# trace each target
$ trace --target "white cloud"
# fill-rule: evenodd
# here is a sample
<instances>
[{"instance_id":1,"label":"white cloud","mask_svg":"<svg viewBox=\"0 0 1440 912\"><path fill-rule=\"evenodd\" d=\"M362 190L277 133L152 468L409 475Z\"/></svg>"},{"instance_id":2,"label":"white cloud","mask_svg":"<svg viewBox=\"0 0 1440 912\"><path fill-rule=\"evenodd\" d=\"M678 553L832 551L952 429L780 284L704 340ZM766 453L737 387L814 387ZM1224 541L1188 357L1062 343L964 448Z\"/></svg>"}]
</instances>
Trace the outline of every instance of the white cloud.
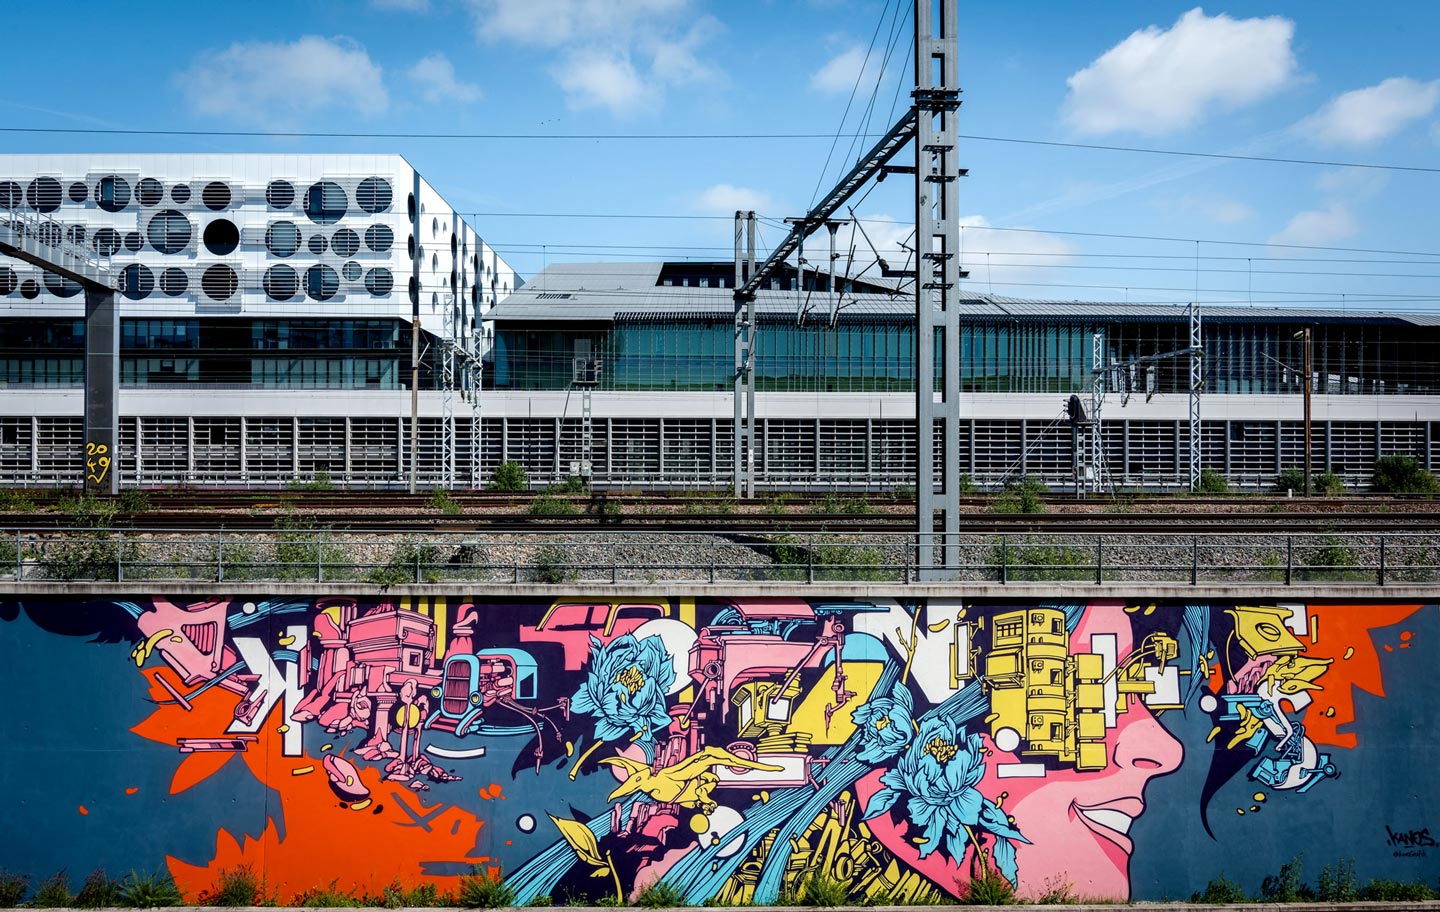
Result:
<instances>
[{"instance_id":1,"label":"white cloud","mask_svg":"<svg viewBox=\"0 0 1440 912\"><path fill-rule=\"evenodd\" d=\"M1326 209L1304 211L1296 214L1282 230L1269 238L1269 243L1279 245L1324 246L1356 234L1360 228L1354 218L1344 206L1333 204Z\"/></svg>"},{"instance_id":2,"label":"white cloud","mask_svg":"<svg viewBox=\"0 0 1440 912\"><path fill-rule=\"evenodd\" d=\"M421 98L428 104L440 104L448 102L463 104L475 102L484 95L478 85L457 80L453 63L442 53L436 52L426 56L406 71L408 77L418 85Z\"/></svg>"},{"instance_id":3,"label":"white cloud","mask_svg":"<svg viewBox=\"0 0 1440 912\"><path fill-rule=\"evenodd\" d=\"M698 195L696 202L698 208L704 211L722 214L730 214L738 210L753 210L760 214L777 214L780 208L771 196L759 190L720 183L707 188Z\"/></svg>"},{"instance_id":4,"label":"white cloud","mask_svg":"<svg viewBox=\"0 0 1440 912\"><path fill-rule=\"evenodd\" d=\"M1063 108L1067 124L1080 133L1097 134L1127 131L1155 135L1190 127L1209 113L1238 108L1261 100L1289 84L1297 67L1291 44L1295 23L1280 16L1236 20L1222 13L1208 18L1199 7L1183 14L1169 30L1152 25L1135 32L1068 79L1069 92Z\"/></svg>"},{"instance_id":5,"label":"white cloud","mask_svg":"<svg viewBox=\"0 0 1440 912\"><path fill-rule=\"evenodd\" d=\"M706 15L700 17L683 36L674 39L664 38L654 38L641 43L653 56L652 73L658 82L676 85L720 82L724 76L715 68L701 61L696 54L697 49L716 39L724 29L723 24L713 16Z\"/></svg>"},{"instance_id":6,"label":"white cloud","mask_svg":"<svg viewBox=\"0 0 1440 912\"><path fill-rule=\"evenodd\" d=\"M382 114L390 103L379 66L372 62L364 47L345 37L305 36L291 43L238 42L218 53L201 55L176 81L195 114L265 127L291 126L307 113L345 109L367 116Z\"/></svg>"},{"instance_id":7,"label":"white cloud","mask_svg":"<svg viewBox=\"0 0 1440 912\"><path fill-rule=\"evenodd\" d=\"M429 6L428 0L371 0L372 5L378 9L390 11L424 12L428 10Z\"/></svg>"},{"instance_id":8,"label":"white cloud","mask_svg":"<svg viewBox=\"0 0 1440 912\"><path fill-rule=\"evenodd\" d=\"M875 62L867 62L865 51L857 47L852 47L836 55L810 77L810 85L812 89L825 93L849 93L861 78L862 71L868 73L873 77Z\"/></svg>"},{"instance_id":9,"label":"white cloud","mask_svg":"<svg viewBox=\"0 0 1440 912\"><path fill-rule=\"evenodd\" d=\"M653 101L656 95L655 90L640 77L627 54L615 54L604 51L586 49L568 53L552 71L554 78L567 95L570 107L574 109L605 108L620 116L632 114Z\"/></svg>"},{"instance_id":10,"label":"white cloud","mask_svg":"<svg viewBox=\"0 0 1440 912\"><path fill-rule=\"evenodd\" d=\"M556 47L576 41L588 41L593 35L604 35L607 41L622 42L658 17L683 10L690 0L531 0L467 0L474 16L477 35L486 42L512 41L525 44Z\"/></svg>"},{"instance_id":11,"label":"white cloud","mask_svg":"<svg viewBox=\"0 0 1440 912\"><path fill-rule=\"evenodd\" d=\"M1331 100L1325 107L1301 123L1301 129L1323 143L1342 145L1368 145L1387 138L1397 132L1411 121L1429 116L1440 102L1440 80L1422 82L1406 77L1395 77L1384 80L1377 85L1344 93Z\"/></svg>"},{"instance_id":12,"label":"white cloud","mask_svg":"<svg viewBox=\"0 0 1440 912\"><path fill-rule=\"evenodd\" d=\"M1256 211L1250 206L1239 201L1219 199L1210 200L1205 210L1214 221L1224 224L1233 224L1254 219L1257 215Z\"/></svg>"},{"instance_id":13,"label":"white cloud","mask_svg":"<svg viewBox=\"0 0 1440 912\"><path fill-rule=\"evenodd\" d=\"M1368 199L1375 196L1389 184L1389 173L1380 170L1351 168L1323 172L1316 180L1316 187L1324 193L1332 197L1338 196L1356 200Z\"/></svg>"}]
</instances>

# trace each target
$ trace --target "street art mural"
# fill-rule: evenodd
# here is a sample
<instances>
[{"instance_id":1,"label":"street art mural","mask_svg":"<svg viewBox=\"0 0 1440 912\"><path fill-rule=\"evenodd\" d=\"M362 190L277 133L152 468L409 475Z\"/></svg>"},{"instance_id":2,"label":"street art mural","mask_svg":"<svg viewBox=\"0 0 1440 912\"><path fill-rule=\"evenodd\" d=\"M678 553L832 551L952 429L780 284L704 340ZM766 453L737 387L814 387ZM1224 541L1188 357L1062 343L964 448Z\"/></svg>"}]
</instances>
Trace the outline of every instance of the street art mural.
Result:
<instances>
[{"instance_id":1,"label":"street art mural","mask_svg":"<svg viewBox=\"0 0 1440 912\"><path fill-rule=\"evenodd\" d=\"M1029 897L1064 882L1086 897L1183 897L1222 870L1234 874L1258 853L1271 868L1295 855L1355 858L1374 875L1433 879L1437 863L1411 834L1434 827L1437 700L1420 678L1435 668L1440 610L1416 604L860 601L787 598L515 601L456 598L151 598L129 600L0 602L0 677L11 704L12 734L0 748L0 780L20 803L20 819L0 836L0 868L130 869L164 863L191 895L211 886L220 870L251 863L282 896L334 881L374 891L393 879L447 883L477 864L503 875L522 904L539 897L628 900L658 880L678 888L690 902L771 902L819 870L843 882L855 896L901 903L943 902L981 875L1005 877Z\"/></svg>"}]
</instances>

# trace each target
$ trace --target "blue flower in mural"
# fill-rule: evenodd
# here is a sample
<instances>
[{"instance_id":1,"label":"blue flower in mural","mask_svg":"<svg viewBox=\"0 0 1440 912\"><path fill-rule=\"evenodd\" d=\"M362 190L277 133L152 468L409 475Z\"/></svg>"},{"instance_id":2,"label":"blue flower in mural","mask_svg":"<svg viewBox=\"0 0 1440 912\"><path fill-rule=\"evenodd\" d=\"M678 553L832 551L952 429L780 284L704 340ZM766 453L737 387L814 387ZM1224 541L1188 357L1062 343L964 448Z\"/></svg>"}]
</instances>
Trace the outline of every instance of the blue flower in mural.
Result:
<instances>
[{"instance_id":1,"label":"blue flower in mural","mask_svg":"<svg viewBox=\"0 0 1440 912\"><path fill-rule=\"evenodd\" d=\"M859 730L861 745L857 758L864 763L877 765L893 758L905 749L915 732L913 721L913 699L905 687L897 681L889 696L873 695L865 704L852 711L852 720Z\"/></svg>"},{"instance_id":2,"label":"blue flower in mural","mask_svg":"<svg viewBox=\"0 0 1440 912\"><path fill-rule=\"evenodd\" d=\"M864 815L867 820L889 811L902 796L907 800L909 821L921 830L925 841L918 846L921 859L942 847L957 864L964 856L968 842L980 830L994 835L993 860L1000 873L1015 884L1017 872L1013 840L1028 843L997 805L985 798L976 788L985 771L980 735L963 733L952 719L933 717L922 720L918 733L895 765L880 778L884 787L871 798Z\"/></svg>"},{"instance_id":3,"label":"blue flower in mural","mask_svg":"<svg viewBox=\"0 0 1440 912\"><path fill-rule=\"evenodd\" d=\"M589 677L571 698L571 712L592 714L595 718L595 737L601 741L632 737L650 756L656 732L667 726L671 720L666 704L667 691L676 679L674 664L660 637L652 636L639 640L627 633L604 646L597 637L590 637L592 647Z\"/></svg>"}]
</instances>

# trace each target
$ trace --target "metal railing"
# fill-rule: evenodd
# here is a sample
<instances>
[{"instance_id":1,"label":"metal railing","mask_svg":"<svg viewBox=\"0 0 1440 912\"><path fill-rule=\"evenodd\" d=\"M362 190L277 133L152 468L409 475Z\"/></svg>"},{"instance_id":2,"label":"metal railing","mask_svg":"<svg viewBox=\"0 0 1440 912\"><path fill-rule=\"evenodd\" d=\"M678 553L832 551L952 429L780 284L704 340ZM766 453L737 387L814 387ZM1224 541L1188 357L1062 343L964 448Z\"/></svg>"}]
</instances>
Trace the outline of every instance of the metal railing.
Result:
<instances>
[{"instance_id":1,"label":"metal railing","mask_svg":"<svg viewBox=\"0 0 1440 912\"><path fill-rule=\"evenodd\" d=\"M712 532L701 533L533 531L497 533L462 532L401 536L392 533L293 528L273 531L0 528L0 579L16 584L45 581L291 581L368 583L385 586L419 583L727 583L804 585L840 582L907 584L926 581L915 576L917 546L914 535L893 533ZM955 537L959 562L939 568L940 534L936 534L936 565L950 581L978 583L1303 585L1321 583L1440 585L1440 533L1158 534L963 533Z\"/></svg>"}]
</instances>

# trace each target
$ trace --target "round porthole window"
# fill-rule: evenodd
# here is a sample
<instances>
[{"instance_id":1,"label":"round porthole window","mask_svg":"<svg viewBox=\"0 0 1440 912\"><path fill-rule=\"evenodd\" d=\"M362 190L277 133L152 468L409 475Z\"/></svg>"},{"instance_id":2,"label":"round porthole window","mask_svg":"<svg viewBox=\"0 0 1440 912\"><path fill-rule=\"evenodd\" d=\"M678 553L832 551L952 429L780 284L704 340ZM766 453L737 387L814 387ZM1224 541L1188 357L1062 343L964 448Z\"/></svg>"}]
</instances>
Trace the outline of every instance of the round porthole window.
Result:
<instances>
[{"instance_id":1,"label":"round porthole window","mask_svg":"<svg viewBox=\"0 0 1440 912\"><path fill-rule=\"evenodd\" d=\"M373 224L366 228L365 235L366 246L373 252L386 252L393 246L393 230L386 224Z\"/></svg>"},{"instance_id":2,"label":"round porthole window","mask_svg":"<svg viewBox=\"0 0 1440 912\"><path fill-rule=\"evenodd\" d=\"M222 256L230 254L239 246L240 236L237 226L231 221L223 218L211 221L205 228L203 238L207 250L212 254Z\"/></svg>"},{"instance_id":3,"label":"round porthole window","mask_svg":"<svg viewBox=\"0 0 1440 912\"><path fill-rule=\"evenodd\" d=\"M35 232L35 236L42 244L50 246L58 246L62 238L63 234L61 227L57 224L50 222L41 222Z\"/></svg>"},{"instance_id":4,"label":"round porthole window","mask_svg":"<svg viewBox=\"0 0 1440 912\"><path fill-rule=\"evenodd\" d=\"M88 235L86 226L78 224L70 225L66 230L66 239L71 243L80 245L85 243Z\"/></svg>"},{"instance_id":5,"label":"round porthole window","mask_svg":"<svg viewBox=\"0 0 1440 912\"><path fill-rule=\"evenodd\" d=\"M125 233L123 243L127 251L134 253L138 253L143 247L143 239L139 233L135 231Z\"/></svg>"},{"instance_id":6,"label":"round porthole window","mask_svg":"<svg viewBox=\"0 0 1440 912\"><path fill-rule=\"evenodd\" d=\"M373 296L384 296L389 294L393 289L393 275L390 269L383 267L374 267L365 274L365 287Z\"/></svg>"},{"instance_id":7,"label":"round porthole window","mask_svg":"<svg viewBox=\"0 0 1440 912\"><path fill-rule=\"evenodd\" d=\"M349 261L344 264L342 268L342 274L345 279L352 282L357 281L361 278L362 272L362 267L357 261Z\"/></svg>"},{"instance_id":8,"label":"round porthole window","mask_svg":"<svg viewBox=\"0 0 1440 912\"><path fill-rule=\"evenodd\" d=\"M45 287L51 294L61 298L68 298L73 297L81 293L82 289L79 283L52 273L46 272L43 277Z\"/></svg>"},{"instance_id":9,"label":"round porthole window","mask_svg":"<svg viewBox=\"0 0 1440 912\"><path fill-rule=\"evenodd\" d=\"M266 246L270 253L278 257L289 257L298 251L301 241L301 235L298 228L292 221L278 221L268 226L265 240Z\"/></svg>"},{"instance_id":10,"label":"round porthole window","mask_svg":"<svg viewBox=\"0 0 1440 912\"><path fill-rule=\"evenodd\" d=\"M183 205L189 202L192 194L191 187L187 184L181 183L173 186L171 190L171 198L174 203Z\"/></svg>"},{"instance_id":11,"label":"round porthole window","mask_svg":"<svg viewBox=\"0 0 1440 912\"><path fill-rule=\"evenodd\" d=\"M325 236L317 233L309 238L307 246L310 253L317 256L326 253L328 242Z\"/></svg>"},{"instance_id":12,"label":"round porthole window","mask_svg":"<svg viewBox=\"0 0 1440 912\"><path fill-rule=\"evenodd\" d=\"M82 182L72 182L68 189L68 196L71 202L76 203L84 203L88 197L88 188L86 184Z\"/></svg>"},{"instance_id":13,"label":"round porthole window","mask_svg":"<svg viewBox=\"0 0 1440 912\"><path fill-rule=\"evenodd\" d=\"M129 204L131 197L131 189L129 183L123 178L115 175L111 175L102 178L97 182L94 193L94 198L97 205L106 211L113 212L120 212Z\"/></svg>"},{"instance_id":14,"label":"round porthole window","mask_svg":"<svg viewBox=\"0 0 1440 912\"><path fill-rule=\"evenodd\" d=\"M128 265L121 271L119 289L122 295L131 300L140 300L147 297L154 291L155 281L153 274L149 268L142 264L133 263Z\"/></svg>"},{"instance_id":15,"label":"round porthole window","mask_svg":"<svg viewBox=\"0 0 1440 912\"><path fill-rule=\"evenodd\" d=\"M6 266L0 266L0 296L7 296L13 293L18 286L18 278L17 274L13 268Z\"/></svg>"},{"instance_id":16,"label":"round porthole window","mask_svg":"<svg viewBox=\"0 0 1440 912\"><path fill-rule=\"evenodd\" d=\"M160 181L153 178L143 178L138 182L136 194L141 204L145 206L156 206L163 200L164 188Z\"/></svg>"},{"instance_id":17,"label":"round porthole window","mask_svg":"<svg viewBox=\"0 0 1440 912\"><path fill-rule=\"evenodd\" d=\"M299 287L299 277L295 269L288 265L280 264L270 268L265 272L262 282L264 291L269 298L279 301L289 301L297 294Z\"/></svg>"},{"instance_id":18,"label":"round porthole window","mask_svg":"<svg viewBox=\"0 0 1440 912\"><path fill-rule=\"evenodd\" d=\"M328 181L321 181L313 184L306 191L303 202L303 207L308 217L318 224L326 225L335 223L347 213L348 200L345 191L338 184Z\"/></svg>"},{"instance_id":19,"label":"round porthole window","mask_svg":"<svg viewBox=\"0 0 1440 912\"><path fill-rule=\"evenodd\" d=\"M377 177L370 177L361 181L356 192L356 203L365 212L374 214L387 210L391 204L393 196L391 185L387 180Z\"/></svg>"},{"instance_id":20,"label":"round porthole window","mask_svg":"<svg viewBox=\"0 0 1440 912\"><path fill-rule=\"evenodd\" d=\"M339 285L339 276L332 267L322 264L316 264L307 269L305 275L305 291L313 299L319 301L325 301L333 298L338 291Z\"/></svg>"},{"instance_id":21,"label":"round porthole window","mask_svg":"<svg viewBox=\"0 0 1440 912\"><path fill-rule=\"evenodd\" d=\"M207 268L201 276L201 287L206 296L215 301L222 301L227 300L234 295L238 287L238 277L234 269L225 264L214 264Z\"/></svg>"},{"instance_id":22,"label":"round porthole window","mask_svg":"<svg viewBox=\"0 0 1440 912\"><path fill-rule=\"evenodd\" d=\"M14 181L6 180L0 182L0 209L18 209L23 202L23 195L20 185Z\"/></svg>"},{"instance_id":23,"label":"round porthole window","mask_svg":"<svg viewBox=\"0 0 1440 912\"><path fill-rule=\"evenodd\" d=\"M188 277L185 271L177 267L168 267L162 273L159 280L159 286L166 295L176 297L185 293L188 287Z\"/></svg>"},{"instance_id":24,"label":"round porthole window","mask_svg":"<svg viewBox=\"0 0 1440 912\"><path fill-rule=\"evenodd\" d=\"M32 300L38 297L40 292L40 285L35 280L31 279L23 282L20 286L20 293L24 298Z\"/></svg>"},{"instance_id":25,"label":"round porthole window","mask_svg":"<svg viewBox=\"0 0 1440 912\"><path fill-rule=\"evenodd\" d=\"M96 231L94 237L94 248L99 255L109 257L117 253L121 247L122 241L120 234L114 229L106 227Z\"/></svg>"},{"instance_id":26,"label":"round porthole window","mask_svg":"<svg viewBox=\"0 0 1440 912\"><path fill-rule=\"evenodd\" d=\"M205 186L201 193L201 199L205 207L213 211L221 211L230 205L232 197L230 186L221 181L212 181Z\"/></svg>"},{"instance_id":27,"label":"round porthole window","mask_svg":"<svg viewBox=\"0 0 1440 912\"><path fill-rule=\"evenodd\" d=\"M33 209L45 213L54 212L60 207L62 199L62 187L58 180L52 177L39 177L30 182L26 190L26 200ZM125 202L129 199L128 183L125 187Z\"/></svg>"},{"instance_id":28,"label":"round porthole window","mask_svg":"<svg viewBox=\"0 0 1440 912\"><path fill-rule=\"evenodd\" d=\"M288 208L293 204L295 196L294 186L290 182L276 179L269 182L266 191L266 201L272 208L281 209Z\"/></svg>"},{"instance_id":29,"label":"round porthole window","mask_svg":"<svg viewBox=\"0 0 1440 912\"><path fill-rule=\"evenodd\" d=\"M156 214L150 221L147 227L147 237L152 247L163 254L177 254L188 247L192 234L192 226L186 217L177 210L167 209Z\"/></svg>"},{"instance_id":30,"label":"round porthole window","mask_svg":"<svg viewBox=\"0 0 1440 912\"><path fill-rule=\"evenodd\" d=\"M343 228L336 231L331 241L331 247L338 256L347 257L353 256L358 252L360 243L359 235L354 230L347 228Z\"/></svg>"}]
</instances>

